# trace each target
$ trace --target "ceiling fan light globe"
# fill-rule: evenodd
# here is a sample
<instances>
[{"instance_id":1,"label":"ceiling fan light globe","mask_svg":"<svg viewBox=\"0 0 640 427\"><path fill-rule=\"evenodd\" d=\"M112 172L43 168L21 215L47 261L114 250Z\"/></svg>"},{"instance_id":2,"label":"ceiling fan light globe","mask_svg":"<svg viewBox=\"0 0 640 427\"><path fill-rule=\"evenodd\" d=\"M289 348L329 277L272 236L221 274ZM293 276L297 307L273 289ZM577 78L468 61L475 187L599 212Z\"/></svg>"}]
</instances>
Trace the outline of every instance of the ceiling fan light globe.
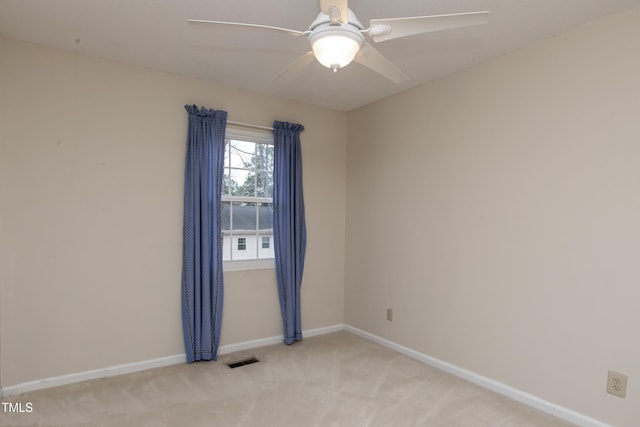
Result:
<instances>
[{"instance_id":1,"label":"ceiling fan light globe","mask_svg":"<svg viewBox=\"0 0 640 427\"><path fill-rule=\"evenodd\" d=\"M313 51L315 56L320 63L326 67L334 69L344 67L353 61L360 48L360 44L351 38L337 35L333 35L318 39L312 46Z\"/></svg>"},{"instance_id":2,"label":"ceiling fan light globe","mask_svg":"<svg viewBox=\"0 0 640 427\"><path fill-rule=\"evenodd\" d=\"M359 32L345 29L340 27L336 28L326 27L310 35L309 39L315 57L322 65L335 71L348 65L355 57L364 43L364 38Z\"/></svg>"}]
</instances>

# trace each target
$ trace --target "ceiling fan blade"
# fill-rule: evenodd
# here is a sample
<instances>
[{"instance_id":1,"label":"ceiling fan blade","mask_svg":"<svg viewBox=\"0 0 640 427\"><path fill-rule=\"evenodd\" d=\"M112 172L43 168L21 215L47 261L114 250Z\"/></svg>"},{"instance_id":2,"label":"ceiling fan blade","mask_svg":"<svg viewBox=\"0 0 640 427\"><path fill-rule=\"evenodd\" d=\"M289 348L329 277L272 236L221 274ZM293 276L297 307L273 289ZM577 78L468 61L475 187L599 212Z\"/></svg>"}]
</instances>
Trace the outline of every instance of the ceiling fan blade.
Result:
<instances>
[{"instance_id":1,"label":"ceiling fan blade","mask_svg":"<svg viewBox=\"0 0 640 427\"><path fill-rule=\"evenodd\" d=\"M331 9L332 6L336 8L339 12L340 17L337 17L337 20L345 24L348 24L349 15L348 14L348 0L320 0L320 8L322 13L324 13L332 18L332 23L334 17L332 16Z\"/></svg>"},{"instance_id":2,"label":"ceiling fan blade","mask_svg":"<svg viewBox=\"0 0 640 427\"><path fill-rule=\"evenodd\" d=\"M192 19L186 20L190 23L197 23L212 24L221 25L238 26L255 28L262 29L273 30L277 31L286 32L292 35L297 36L304 35L309 32L305 32L291 29L264 25L245 23L218 21L204 20Z\"/></svg>"},{"instance_id":3,"label":"ceiling fan blade","mask_svg":"<svg viewBox=\"0 0 640 427\"><path fill-rule=\"evenodd\" d=\"M443 15L382 19L374 19L370 20L370 33L375 42L379 42L419 34L488 23L488 11L482 11L480 12L473 12Z\"/></svg>"},{"instance_id":4,"label":"ceiling fan blade","mask_svg":"<svg viewBox=\"0 0 640 427\"><path fill-rule=\"evenodd\" d=\"M354 59L354 61L369 68L387 78L397 84L409 79L406 75L374 48L370 44L366 43L361 49Z\"/></svg>"},{"instance_id":5,"label":"ceiling fan blade","mask_svg":"<svg viewBox=\"0 0 640 427\"><path fill-rule=\"evenodd\" d=\"M300 71L314 61L315 57L312 51L310 51L305 54L299 57L291 63L273 79L274 82L278 80L282 75L296 73Z\"/></svg>"}]
</instances>

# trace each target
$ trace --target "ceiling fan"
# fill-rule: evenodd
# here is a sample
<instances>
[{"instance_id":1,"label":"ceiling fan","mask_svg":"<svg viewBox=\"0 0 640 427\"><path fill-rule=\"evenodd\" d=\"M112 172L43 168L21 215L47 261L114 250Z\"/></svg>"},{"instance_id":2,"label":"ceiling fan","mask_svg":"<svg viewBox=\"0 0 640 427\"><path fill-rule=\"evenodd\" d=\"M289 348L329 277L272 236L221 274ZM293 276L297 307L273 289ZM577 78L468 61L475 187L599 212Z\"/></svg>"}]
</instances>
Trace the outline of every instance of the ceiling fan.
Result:
<instances>
[{"instance_id":1,"label":"ceiling fan","mask_svg":"<svg viewBox=\"0 0 640 427\"><path fill-rule=\"evenodd\" d=\"M371 69L396 83L408 80L408 77L367 42L365 35L370 36L375 43L425 33L486 23L488 19L488 11L412 17L380 19L370 19L368 29L364 27L349 8L347 0L320 0L320 13L306 31L301 31L273 26L245 23L189 19L189 23L201 23L221 25L229 25L285 32L294 36L307 36L312 50L297 59L286 67L275 79L286 73L297 71L311 63L314 58L324 66L336 71L354 61Z\"/></svg>"}]
</instances>

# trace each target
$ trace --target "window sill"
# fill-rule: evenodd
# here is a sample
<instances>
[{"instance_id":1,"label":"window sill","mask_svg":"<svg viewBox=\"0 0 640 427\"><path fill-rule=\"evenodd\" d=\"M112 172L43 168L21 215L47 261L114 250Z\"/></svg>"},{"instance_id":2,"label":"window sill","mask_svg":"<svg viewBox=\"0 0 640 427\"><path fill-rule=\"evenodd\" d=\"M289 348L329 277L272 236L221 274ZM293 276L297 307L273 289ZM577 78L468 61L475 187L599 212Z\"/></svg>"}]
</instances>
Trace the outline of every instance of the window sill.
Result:
<instances>
[{"instance_id":1,"label":"window sill","mask_svg":"<svg viewBox=\"0 0 640 427\"><path fill-rule=\"evenodd\" d=\"M223 272L233 272L249 270L268 269L275 269L275 259L261 259L259 260L247 260L227 261L223 261Z\"/></svg>"}]
</instances>

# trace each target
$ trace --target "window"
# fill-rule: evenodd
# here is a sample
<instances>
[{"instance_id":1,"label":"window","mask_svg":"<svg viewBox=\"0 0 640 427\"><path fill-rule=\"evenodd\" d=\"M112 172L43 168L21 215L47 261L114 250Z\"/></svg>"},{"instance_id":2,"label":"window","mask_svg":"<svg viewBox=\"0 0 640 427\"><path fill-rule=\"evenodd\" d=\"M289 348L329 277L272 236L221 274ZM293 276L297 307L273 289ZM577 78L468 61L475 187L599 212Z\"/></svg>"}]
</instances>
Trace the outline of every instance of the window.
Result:
<instances>
[{"instance_id":1,"label":"window","mask_svg":"<svg viewBox=\"0 0 640 427\"><path fill-rule=\"evenodd\" d=\"M241 131L227 128L226 132L225 149L224 182L222 198L223 220L223 261L225 261L225 270L273 267L274 252L271 242L273 232L272 222L273 208L273 134Z\"/></svg>"},{"instance_id":2,"label":"window","mask_svg":"<svg viewBox=\"0 0 640 427\"><path fill-rule=\"evenodd\" d=\"M237 245L238 251L242 251L246 250L246 238L238 238L238 243Z\"/></svg>"}]
</instances>

